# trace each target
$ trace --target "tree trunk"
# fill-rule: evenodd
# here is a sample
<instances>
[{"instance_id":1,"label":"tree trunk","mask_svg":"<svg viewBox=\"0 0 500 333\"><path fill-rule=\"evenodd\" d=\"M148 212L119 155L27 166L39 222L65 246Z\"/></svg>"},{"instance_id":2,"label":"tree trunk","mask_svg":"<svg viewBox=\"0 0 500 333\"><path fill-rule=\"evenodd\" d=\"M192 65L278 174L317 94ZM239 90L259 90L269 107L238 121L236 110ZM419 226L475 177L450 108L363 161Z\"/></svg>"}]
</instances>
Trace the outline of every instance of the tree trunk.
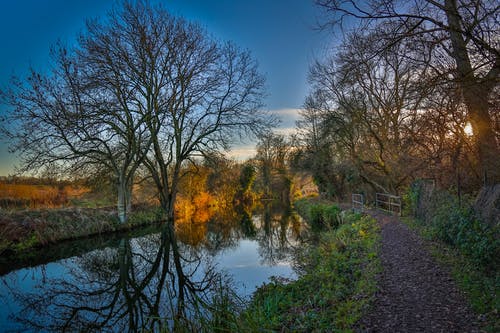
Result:
<instances>
[{"instance_id":1,"label":"tree trunk","mask_svg":"<svg viewBox=\"0 0 500 333\"><path fill-rule=\"evenodd\" d=\"M452 54L457 66L458 78L459 83L468 112L476 141L476 149L482 171L484 185L491 185L500 182L500 161L499 157L500 153L493 128L493 123L489 113L488 100L497 78L495 77L489 81L480 79L475 76L468 52L466 42L462 33L461 18L458 12L456 0L445 0L445 10L448 22L450 38L452 46Z\"/></svg>"},{"instance_id":2,"label":"tree trunk","mask_svg":"<svg viewBox=\"0 0 500 333\"><path fill-rule=\"evenodd\" d=\"M471 123L475 137L476 151L480 162L483 179L483 185L494 185L500 182L500 152L493 128L493 122L489 114L488 101L488 97L482 88L481 84L477 84L472 87L468 87L464 94L465 99L468 109Z\"/></svg>"},{"instance_id":3,"label":"tree trunk","mask_svg":"<svg viewBox=\"0 0 500 333\"><path fill-rule=\"evenodd\" d=\"M162 211L163 218L167 223L172 225L173 226L175 222L175 206L176 196L175 192L171 193L166 187L163 187L162 192L161 194L160 192L160 206L163 211L163 213Z\"/></svg>"},{"instance_id":4,"label":"tree trunk","mask_svg":"<svg viewBox=\"0 0 500 333\"><path fill-rule=\"evenodd\" d=\"M126 188L127 188L126 197L126 212L127 216L131 213L132 209L132 186L131 182L128 182Z\"/></svg>"},{"instance_id":5,"label":"tree trunk","mask_svg":"<svg viewBox=\"0 0 500 333\"><path fill-rule=\"evenodd\" d=\"M129 193L128 188L126 182L123 177L119 177L117 184L117 192L118 196L117 201L117 208L118 216L120 223L125 223L127 220L127 210L128 202L130 202L128 193Z\"/></svg>"}]
</instances>

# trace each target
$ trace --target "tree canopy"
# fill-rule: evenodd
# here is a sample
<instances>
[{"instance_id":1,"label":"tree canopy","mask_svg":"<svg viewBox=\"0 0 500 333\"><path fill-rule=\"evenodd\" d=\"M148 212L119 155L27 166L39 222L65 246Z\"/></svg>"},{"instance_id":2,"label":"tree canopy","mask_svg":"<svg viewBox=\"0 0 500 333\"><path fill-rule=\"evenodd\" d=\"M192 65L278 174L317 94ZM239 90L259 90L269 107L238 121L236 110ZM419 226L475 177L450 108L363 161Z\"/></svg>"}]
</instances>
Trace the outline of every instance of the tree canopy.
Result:
<instances>
[{"instance_id":1,"label":"tree canopy","mask_svg":"<svg viewBox=\"0 0 500 333\"><path fill-rule=\"evenodd\" d=\"M160 5L154 6L144 1L131 2L123 1L103 20L89 20L75 47L56 46L53 53L54 63L52 73L43 74L33 71L26 80L16 79L11 88L1 94L3 102L11 106L6 117L8 123L15 125L3 128L22 155L24 170L35 169L45 164L55 162L69 170L87 170L91 167L112 170L117 186L119 212L124 220L135 173L139 167L146 169L156 185L161 205L169 219L173 219L173 207L179 181L182 176L182 167L194 157L229 147L234 138L256 134L272 126L275 121L263 110L264 78L258 71L257 64L249 52L240 49L230 42L219 42L198 25L172 15Z\"/></svg>"}]
</instances>

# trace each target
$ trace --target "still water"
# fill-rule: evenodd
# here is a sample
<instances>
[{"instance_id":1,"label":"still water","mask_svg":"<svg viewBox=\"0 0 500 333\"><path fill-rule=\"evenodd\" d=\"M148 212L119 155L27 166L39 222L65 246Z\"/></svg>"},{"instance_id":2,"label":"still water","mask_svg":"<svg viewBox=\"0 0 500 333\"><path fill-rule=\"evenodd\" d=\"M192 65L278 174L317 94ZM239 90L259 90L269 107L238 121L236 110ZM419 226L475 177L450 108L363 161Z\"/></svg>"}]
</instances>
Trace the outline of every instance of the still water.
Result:
<instances>
[{"instance_id":1,"label":"still water","mask_svg":"<svg viewBox=\"0 0 500 333\"><path fill-rule=\"evenodd\" d=\"M294 250L300 247L305 228L298 217L286 209L267 206L254 213L240 212L217 218L202 224L183 223L177 225L175 231L163 226L135 231L131 234L104 238L88 239L39 250L37 254L22 262L7 262L3 259L0 265L0 331L66 331L125 332L145 329L153 331L173 327L175 318L189 318L195 329L197 321L207 317L215 295L229 292L236 297L240 306L263 283L273 276L289 279L296 278L292 266Z\"/></svg>"}]
</instances>

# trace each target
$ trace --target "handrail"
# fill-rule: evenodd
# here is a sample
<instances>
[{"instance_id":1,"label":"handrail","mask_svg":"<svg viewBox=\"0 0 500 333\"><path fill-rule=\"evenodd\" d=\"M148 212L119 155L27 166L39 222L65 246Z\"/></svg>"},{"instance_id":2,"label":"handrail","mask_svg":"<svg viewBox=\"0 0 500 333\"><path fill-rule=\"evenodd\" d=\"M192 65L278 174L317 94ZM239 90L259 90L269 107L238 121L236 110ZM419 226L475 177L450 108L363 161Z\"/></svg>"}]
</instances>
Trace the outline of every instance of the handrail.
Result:
<instances>
[{"instance_id":1,"label":"handrail","mask_svg":"<svg viewBox=\"0 0 500 333\"><path fill-rule=\"evenodd\" d=\"M395 213L400 216L401 216L401 197L399 196L394 195L385 193L376 193L376 208L390 213L392 214Z\"/></svg>"},{"instance_id":2,"label":"handrail","mask_svg":"<svg viewBox=\"0 0 500 333\"><path fill-rule=\"evenodd\" d=\"M351 198L352 206L352 210L358 212L363 212L364 210L364 198L362 194L354 193L352 193Z\"/></svg>"}]
</instances>

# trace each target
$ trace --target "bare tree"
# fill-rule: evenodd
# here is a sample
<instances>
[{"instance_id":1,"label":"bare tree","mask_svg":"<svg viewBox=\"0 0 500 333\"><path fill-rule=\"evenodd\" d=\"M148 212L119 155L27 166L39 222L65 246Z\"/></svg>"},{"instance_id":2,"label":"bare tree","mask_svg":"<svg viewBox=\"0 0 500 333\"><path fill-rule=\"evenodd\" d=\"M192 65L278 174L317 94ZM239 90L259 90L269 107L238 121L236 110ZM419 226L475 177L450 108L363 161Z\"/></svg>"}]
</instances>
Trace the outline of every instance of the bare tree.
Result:
<instances>
[{"instance_id":1,"label":"bare tree","mask_svg":"<svg viewBox=\"0 0 500 333\"><path fill-rule=\"evenodd\" d=\"M394 37L382 41L380 50L399 41L418 36L427 43L430 57L427 64L439 62L446 56L454 62L447 73L441 73L441 80L452 80L460 89L477 142L476 149L483 172L484 184L493 184L500 181L499 143L497 141L495 130L498 126L493 123L499 106L493 103L498 100L498 84L500 72L500 53L498 41L499 32L498 17L500 7L495 0L474 1L460 0L417 0L409 1L391 0L359 2L352 0L319 0L315 2L329 14L324 25L342 25L348 17L360 20L366 29L381 23L389 24L393 27Z\"/></svg>"},{"instance_id":2,"label":"bare tree","mask_svg":"<svg viewBox=\"0 0 500 333\"><path fill-rule=\"evenodd\" d=\"M131 189L135 172L141 163L148 145L147 133L143 124L143 118L124 96L128 96L134 88L127 85L123 78L112 77L108 71L102 71L103 64L83 42L75 51L61 46L55 47L52 52L54 63L52 71L46 75L38 73L33 70L25 82L15 78L10 89L0 92L1 101L10 106L6 114L3 131L11 141L11 149L17 152L21 158L21 171L37 171L44 167L57 164L63 172L88 173L97 170L104 170L113 175L117 190L117 207L120 221L125 222L127 212L130 208Z\"/></svg>"},{"instance_id":3,"label":"bare tree","mask_svg":"<svg viewBox=\"0 0 500 333\"><path fill-rule=\"evenodd\" d=\"M150 8L139 1L136 5L125 4L123 12L118 13L111 28L115 37L112 43L126 63L126 71L132 74L129 79L138 89L142 100L147 101L142 110L152 145L145 162L158 189L160 203L168 220L173 222L175 201L180 178L184 177L183 168L194 156L228 147L236 132L258 133L274 123L261 108L264 80L257 70L257 65L248 52L243 52L230 43L219 43L210 38L199 26L171 16L161 7ZM103 42L107 42L107 33L103 35Z\"/></svg>"},{"instance_id":4,"label":"bare tree","mask_svg":"<svg viewBox=\"0 0 500 333\"><path fill-rule=\"evenodd\" d=\"M289 200L290 183L287 177L287 168L286 163L290 150L290 145L285 136L271 132L259 135L259 140L257 144L257 151L256 158L260 172L262 184L266 196L270 196L274 192L280 194L282 200Z\"/></svg>"},{"instance_id":5,"label":"bare tree","mask_svg":"<svg viewBox=\"0 0 500 333\"><path fill-rule=\"evenodd\" d=\"M7 102L15 106L9 119L14 125L9 133L26 156L26 168L34 168L47 162L60 161L74 168L96 164L113 171L118 183L118 206L121 218L129 201L134 172L142 165L149 171L158 190L160 203L167 219L173 223L174 207L179 181L183 175L184 165L197 155L228 148L235 137L254 134L272 126L274 120L261 108L264 94L264 80L249 52L242 51L230 43L219 43L197 25L171 15L160 6L153 7L144 1L130 2L124 1L118 9L109 13L106 21L89 21L74 53L62 48L57 52L56 69L52 75L46 76L33 73L28 82L31 86L25 89L22 83L17 84L18 91L12 91L5 94ZM17 123L24 131L18 132Z\"/></svg>"},{"instance_id":6,"label":"bare tree","mask_svg":"<svg viewBox=\"0 0 500 333\"><path fill-rule=\"evenodd\" d=\"M312 166L318 173L317 177L335 179L329 170L336 169L337 173L346 175L339 179L336 188L337 195L342 193L343 185L347 177L345 164L346 160L355 168L358 176L376 191L395 192L419 169L427 163L424 155L416 158L414 151L416 146L409 128L411 124L410 119L421 112L425 99L434 90L427 86L428 67L423 63L408 60L408 55L416 58L420 56L409 43L398 42L378 53L374 49L378 49L377 42L390 34L384 26L378 30L365 33L353 33L344 42L334 56L323 62L318 62L311 68L310 79L314 89L312 95L306 100L307 116L317 109L322 110L320 114L319 135L327 146L316 145L316 159L322 157L327 159L329 166L323 168L321 161ZM328 154L319 154L326 149Z\"/></svg>"}]
</instances>

